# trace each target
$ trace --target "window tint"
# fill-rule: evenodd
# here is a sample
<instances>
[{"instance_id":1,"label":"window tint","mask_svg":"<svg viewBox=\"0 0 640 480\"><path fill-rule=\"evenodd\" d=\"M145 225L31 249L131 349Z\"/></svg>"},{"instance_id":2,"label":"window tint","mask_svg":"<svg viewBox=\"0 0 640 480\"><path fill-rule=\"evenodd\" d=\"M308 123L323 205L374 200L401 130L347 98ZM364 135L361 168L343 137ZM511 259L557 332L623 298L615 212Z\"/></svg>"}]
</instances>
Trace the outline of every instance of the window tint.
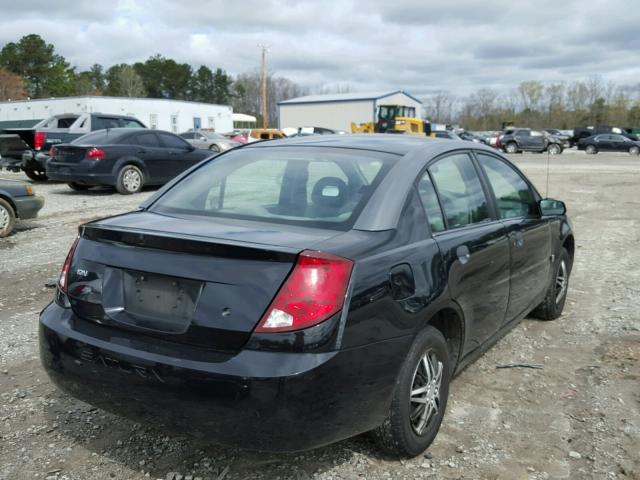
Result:
<instances>
[{"instance_id":1,"label":"window tint","mask_svg":"<svg viewBox=\"0 0 640 480\"><path fill-rule=\"evenodd\" d=\"M418 190L420 198L425 209L432 232L436 233L444 230L445 228L444 219L438 200L436 193L428 173L425 172L418 184Z\"/></svg>"},{"instance_id":2,"label":"window tint","mask_svg":"<svg viewBox=\"0 0 640 480\"><path fill-rule=\"evenodd\" d=\"M83 145L108 145L117 144L122 136L122 133L111 131L113 130L99 130L101 131L92 132L82 136L76 139L71 142L72 144Z\"/></svg>"},{"instance_id":3,"label":"window tint","mask_svg":"<svg viewBox=\"0 0 640 480\"><path fill-rule=\"evenodd\" d=\"M387 155L371 152L338 152L326 148L296 147L278 148L270 148L233 151L220 157L216 161L207 163L166 193L153 207L155 211L178 214L219 217L244 218L276 223L288 223L307 226L340 229L349 228L390 165ZM362 174L362 170L371 172L374 168L378 169L370 184Z\"/></svg>"},{"instance_id":4,"label":"window tint","mask_svg":"<svg viewBox=\"0 0 640 480\"><path fill-rule=\"evenodd\" d=\"M194 139L194 133L192 132L185 132L187 133L182 133L179 135L181 138L188 139Z\"/></svg>"},{"instance_id":5,"label":"window tint","mask_svg":"<svg viewBox=\"0 0 640 480\"><path fill-rule=\"evenodd\" d=\"M120 127L125 128L146 128L140 122L134 119L120 119Z\"/></svg>"},{"instance_id":6,"label":"window tint","mask_svg":"<svg viewBox=\"0 0 640 480\"><path fill-rule=\"evenodd\" d=\"M150 133L145 133L139 134L134 137L137 144L142 146L151 147L160 147L159 141L154 133L148 132Z\"/></svg>"},{"instance_id":7,"label":"window tint","mask_svg":"<svg viewBox=\"0 0 640 480\"><path fill-rule=\"evenodd\" d=\"M120 123L117 118L109 117L94 117L92 123L92 129L95 130L107 129L118 128L120 127Z\"/></svg>"},{"instance_id":8,"label":"window tint","mask_svg":"<svg viewBox=\"0 0 640 480\"><path fill-rule=\"evenodd\" d=\"M528 216L535 211L535 200L532 190L522 177L512 168L504 162L493 156L482 154L478 154L478 158L479 162L486 173L496 198L499 214L501 219L524 217Z\"/></svg>"},{"instance_id":9,"label":"window tint","mask_svg":"<svg viewBox=\"0 0 640 480\"><path fill-rule=\"evenodd\" d=\"M187 142L177 136L166 133L159 132L160 138L165 147L169 148L182 149L186 149L190 146Z\"/></svg>"},{"instance_id":10,"label":"window tint","mask_svg":"<svg viewBox=\"0 0 640 480\"><path fill-rule=\"evenodd\" d=\"M530 136L530 131L526 130L519 130L515 132L516 137L517 136L522 136L520 137Z\"/></svg>"},{"instance_id":11,"label":"window tint","mask_svg":"<svg viewBox=\"0 0 640 480\"><path fill-rule=\"evenodd\" d=\"M428 169L435 183L445 214L447 228L454 228L489 220L490 218L487 200L476 171L470 158L467 154L455 154L440 160Z\"/></svg>"}]
</instances>

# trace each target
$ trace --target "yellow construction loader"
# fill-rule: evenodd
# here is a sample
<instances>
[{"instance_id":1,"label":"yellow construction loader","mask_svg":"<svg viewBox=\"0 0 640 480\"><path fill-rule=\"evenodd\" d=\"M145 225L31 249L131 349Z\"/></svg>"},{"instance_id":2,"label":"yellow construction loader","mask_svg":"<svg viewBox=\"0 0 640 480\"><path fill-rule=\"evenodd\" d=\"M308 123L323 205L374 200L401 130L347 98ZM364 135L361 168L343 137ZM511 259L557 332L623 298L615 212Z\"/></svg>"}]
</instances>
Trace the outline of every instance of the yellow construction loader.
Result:
<instances>
[{"instance_id":1,"label":"yellow construction loader","mask_svg":"<svg viewBox=\"0 0 640 480\"><path fill-rule=\"evenodd\" d=\"M416 117L415 107L396 105L379 105L377 113L377 121L358 124L351 122L351 129L352 133L392 133L416 135L423 136L430 135L431 131L429 122Z\"/></svg>"}]
</instances>

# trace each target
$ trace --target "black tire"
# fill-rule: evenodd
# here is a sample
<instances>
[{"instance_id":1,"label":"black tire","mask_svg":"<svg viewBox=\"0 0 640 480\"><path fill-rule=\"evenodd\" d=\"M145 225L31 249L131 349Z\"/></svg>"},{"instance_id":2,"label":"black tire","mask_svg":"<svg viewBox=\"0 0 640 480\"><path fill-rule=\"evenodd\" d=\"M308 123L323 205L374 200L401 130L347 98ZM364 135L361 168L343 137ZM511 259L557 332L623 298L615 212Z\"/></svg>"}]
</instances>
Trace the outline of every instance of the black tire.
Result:
<instances>
[{"instance_id":1,"label":"black tire","mask_svg":"<svg viewBox=\"0 0 640 480\"><path fill-rule=\"evenodd\" d=\"M569 286L569 280L572 266L571 259L567 250L563 247L560 254L554 265L554 274L550 280L545 297L542 303L538 305L531 315L536 318L543 320L554 320L561 316L566 300ZM564 285L562 289L562 295L560 296L561 285L559 283L561 276L564 280Z\"/></svg>"},{"instance_id":2,"label":"black tire","mask_svg":"<svg viewBox=\"0 0 640 480\"><path fill-rule=\"evenodd\" d=\"M213 144L209 146L209 150L213 152L219 153L221 151L219 146L217 144Z\"/></svg>"},{"instance_id":3,"label":"black tire","mask_svg":"<svg viewBox=\"0 0 640 480\"><path fill-rule=\"evenodd\" d=\"M133 194L138 192L142 189L144 182L144 177L141 170L137 166L129 164L122 167L117 176L116 184L115 186L117 191L121 194Z\"/></svg>"},{"instance_id":4,"label":"black tire","mask_svg":"<svg viewBox=\"0 0 640 480\"><path fill-rule=\"evenodd\" d=\"M562 152L562 148L559 144L553 143L548 146L547 150L550 155L554 155L561 154Z\"/></svg>"},{"instance_id":5,"label":"black tire","mask_svg":"<svg viewBox=\"0 0 640 480\"><path fill-rule=\"evenodd\" d=\"M586 154L596 154L598 153L598 149L593 145L587 145L585 148L585 149Z\"/></svg>"},{"instance_id":6,"label":"black tire","mask_svg":"<svg viewBox=\"0 0 640 480\"><path fill-rule=\"evenodd\" d=\"M406 358L396 382L389 413L383 424L372 432L374 438L381 448L386 452L394 456L407 457L413 457L423 452L431 445L439 430L446 408L452 367L446 341L441 332L432 326L427 326L416 338ZM419 374L418 370L424 368L423 357L433 354L442 367L439 389L434 390L439 393L439 401L437 413L429 417L420 434L411 419L412 414L418 413L418 420L421 416L418 411L422 403L411 402L411 393L415 382L424 379Z\"/></svg>"},{"instance_id":7,"label":"black tire","mask_svg":"<svg viewBox=\"0 0 640 480\"><path fill-rule=\"evenodd\" d=\"M13 230L15 224L16 216L15 212L12 206L9 202L2 198L0 198L0 238L7 237Z\"/></svg>"},{"instance_id":8,"label":"black tire","mask_svg":"<svg viewBox=\"0 0 640 480\"><path fill-rule=\"evenodd\" d=\"M46 172L37 170L24 170L25 173L27 177L34 181L46 181L48 178L46 174Z\"/></svg>"},{"instance_id":9,"label":"black tire","mask_svg":"<svg viewBox=\"0 0 640 480\"><path fill-rule=\"evenodd\" d=\"M68 185L72 190L77 191L85 191L89 189L90 187L89 185L85 185L73 182L69 183L68 184Z\"/></svg>"},{"instance_id":10,"label":"black tire","mask_svg":"<svg viewBox=\"0 0 640 480\"><path fill-rule=\"evenodd\" d=\"M629 150L629 154L633 156L638 156L640 153L640 147L636 146L632 146Z\"/></svg>"},{"instance_id":11,"label":"black tire","mask_svg":"<svg viewBox=\"0 0 640 480\"><path fill-rule=\"evenodd\" d=\"M518 153L518 147L516 143L514 142L510 142L505 145L505 152L512 154Z\"/></svg>"}]
</instances>

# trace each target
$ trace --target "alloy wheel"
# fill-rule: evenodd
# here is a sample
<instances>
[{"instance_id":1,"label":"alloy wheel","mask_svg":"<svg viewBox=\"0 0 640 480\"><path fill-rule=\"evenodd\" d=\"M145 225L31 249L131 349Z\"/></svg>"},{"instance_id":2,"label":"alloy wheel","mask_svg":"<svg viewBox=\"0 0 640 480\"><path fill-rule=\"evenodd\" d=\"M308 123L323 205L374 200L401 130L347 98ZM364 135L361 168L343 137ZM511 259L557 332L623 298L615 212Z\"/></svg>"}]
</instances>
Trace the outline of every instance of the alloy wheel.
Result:
<instances>
[{"instance_id":1,"label":"alloy wheel","mask_svg":"<svg viewBox=\"0 0 640 480\"><path fill-rule=\"evenodd\" d=\"M508 145L507 143L506 149L508 153L516 153L517 149L516 145L513 143L509 143Z\"/></svg>"},{"instance_id":2,"label":"alloy wheel","mask_svg":"<svg viewBox=\"0 0 640 480\"><path fill-rule=\"evenodd\" d=\"M556 305L560 303L566 294L568 285L568 279L566 263L563 259L559 266L558 272L556 278L556 282L555 286L556 290L556 299L555 297Z\"/></svg>"},{"instance_id":3,"label":"alloy wheel","mask_svg":"<svg viewBox=\"0 0 640 480\"><path fill-rule=\"evenodd\" d=\"M587 154L594 154L595 152L595 147L588 145L585 150Z\"/></svg>"},{"instance_id":4,"label":"alloy wheel","mask_svg":"<svg viewBox=\"0 0 640 480\"><path fill-rule=\"evenodd\" d=\"M640 148L636 146L629 148L629 153L632 155L636 156L640 154Z\"/></svg>"},{"instance_id":5,"label":"alloy wheel","mask_svg":"<svg viewBox=\"0 0 640 480\"><path fill-rule=\"evenodd\" d=\"M415 369L411 386L410 403L410 422L414 432L419 436L424 433L431 420L436 417L440 409L440 397L443 369L443 363L439 361L434 351L427 351L420 359Z\"/></svg>"},{"instance_id":6,"label":"alloy wheel","mask_svg":"<svg viewBox=\"0 0 640 480\"><path fill-rule=\"evenodd\" d=\"M10 214L4 206L0 205L0 232L5 230L9 224L11 220Z\"/></svg>"},{"instance_id":7,"label":"alloy wheel","mask_svg":"<svg viewBox=\"0 0 640 480\"><path fill-rule=\"evenodd\" d=\"M124 186L128 191L133 192L137 191L139 188L141 183L141 179L140 175L136 170L132 169L127 169L124 173L123 177L122 182Z\"/></svg>"},{"instance_id":8,"label":"alloy wheel","mask_svg":"<svg viewBox=\"0 0 640 480\"><path fill-rule=\"evenodd\" d=\"M560 152L560 150L558 146L556 145L550 145L548 149L549 154L554 155L559 154Z\"/></svg>"}]
</instances>

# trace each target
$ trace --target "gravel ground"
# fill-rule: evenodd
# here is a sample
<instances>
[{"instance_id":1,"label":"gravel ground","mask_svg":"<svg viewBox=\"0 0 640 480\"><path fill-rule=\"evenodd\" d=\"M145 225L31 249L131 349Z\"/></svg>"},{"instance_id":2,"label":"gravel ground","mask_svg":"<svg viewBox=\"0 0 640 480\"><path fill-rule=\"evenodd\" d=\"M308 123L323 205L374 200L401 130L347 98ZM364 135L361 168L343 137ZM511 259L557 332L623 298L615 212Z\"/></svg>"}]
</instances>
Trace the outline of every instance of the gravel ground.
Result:
<instances>
[{"instance_id":1,"label":"gravel ground","mask_svg":"<svg viewBox=\"0 0 640 480\"><path fill-rule=\"evenodd\" d=\"M37 184L37 192L47 198L38 220L21 222L13 235L0 243L0 480L29 479L205 479L256 479L261 478L302 479L409 478L454 479L640 479L640 225L640 159L616 154L589 156L573 151L552 158L548 196L565 200L575 227L577 246L571 289L563 317L551 323L527 319L452 382L448 409L441 432L427 454L411 460L398 461L382 456L367 435L305 453L277 455L221 447L207 440L165 430L160 419L157 425L141 425L114 416L60 393L51 385L39 364L36 346L37 314L52 298L52 290L45 287L46 280L56 276L79 223L134 208L153 192L147 191L127 198L110 191L72 192L63 184ZM546 156L525 154L512 157L545 194ZM495 369L496 365L515 362L541 363L544 369ZM2 171L0 177L23 178Z\"/></svg>"}]
</instances>

